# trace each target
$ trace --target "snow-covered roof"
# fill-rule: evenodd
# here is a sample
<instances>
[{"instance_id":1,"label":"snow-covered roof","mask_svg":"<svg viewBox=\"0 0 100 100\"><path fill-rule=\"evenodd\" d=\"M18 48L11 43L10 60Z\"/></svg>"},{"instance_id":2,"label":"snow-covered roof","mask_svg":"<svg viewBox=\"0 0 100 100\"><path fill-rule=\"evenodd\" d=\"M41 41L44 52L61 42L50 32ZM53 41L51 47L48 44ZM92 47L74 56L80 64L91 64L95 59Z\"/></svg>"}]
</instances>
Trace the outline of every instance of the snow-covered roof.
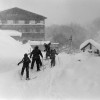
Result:
<instances>
[{"instance_id":1,"label":"snow-covered roof","mask_svg":"<svg viewBox=\"0 0 100 100\"><path fill-rule=\"evenodd\" d=\"M22 33L15 30L0 30L0 34L3 35L16 36L20 36L21 38L22 34Z\"/></svg>"},{"instance_id":2,"label":"snow-covered roof","mask_svg":"<svg viewBox=\"0 0 100 100\"><path fill-rule=\"evenodd\" d=\"M45 42L47 44L51 42L49 41L29 41L27 42L31 45L44 45ZM60 44L58 43L52 43L50 44L56 45Z\"/></svg>"},{"instance_id":3,"label":"snow-covered roof","mask_svg":"<svg viewBox=\"0 0 100 100\"><path fill-rule=\"evenodd\" d=\"M43 16L29 11L23 9L21 8L15 7L13 8L7 9L3 11L0 11L0 19L3 20L7 19L8 20L40 20L38 19L42 20L47 18Z\"/></svg>"},{"instance_id":4,"label":"snow-covered roof","mask_svg":"<svg viewBox=\"0 0 100 100\"><path fill-rule=\"evenodd\" d=\"M49 41L29 41L27 42L31 45L44 45L45 42L47 44L51 42Z\"/></svg>"},{"instance_id":5,"label":"snow-covered roof","mask_svg":"<svg viewBox=\"0 0 100 100\"><path fill-rule=\"evenodd\" d=\"M80 49L81 49L89 43L90 43L98 49L100 50L100 44L91 39L90 39L88 40L87 40L80 45Z\"/></svg>"},{"instance_id":6,"label":"snow-covered roof","mask_svg":"<svg viewBox=\"0 0 100 100\"><path fill-rule=\"evenodd\" d=\"M58 45L60 43L52 43L50 44Z\"/></svg>"}]
</instances>

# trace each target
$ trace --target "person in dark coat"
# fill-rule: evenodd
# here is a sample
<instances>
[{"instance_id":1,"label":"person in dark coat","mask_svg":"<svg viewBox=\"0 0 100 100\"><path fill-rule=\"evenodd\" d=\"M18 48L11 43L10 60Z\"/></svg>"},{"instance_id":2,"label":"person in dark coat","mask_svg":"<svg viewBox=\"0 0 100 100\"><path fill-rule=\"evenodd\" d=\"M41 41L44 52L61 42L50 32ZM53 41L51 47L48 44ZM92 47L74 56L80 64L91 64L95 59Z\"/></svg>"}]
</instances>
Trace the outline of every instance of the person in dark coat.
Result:
<instances>
[{"instance_id":1,"label":"person in dark coat","mask_svg":"<svg viewBox=\"0 0 100 100\"><path fill-rule=\"evenodd\" d=\"M55 66L55 55L59 55L58 54L55 49L51 49L50 57L51 61L51 67Z\"/></svg>"},{"instance_id":2,"label":"person in dark coat","mask_svg":"<svg viewBox=\"0 0 100 100\"><path fill-rule=\"evenodd\" d=\"M23 63L22 69L21 72L22 77L24 73L25 68L26 70L26 80L29 80L29 63L31 62L30 59L26 53L25 53L23 58L18 64L18 65L22 63Z\"/></svg>"},{"instance_id":3,"label":"person in dark coat","mask_svg":"<svg viewBox=\"0 0 100 100\"><path fill-rule=\"evenodd\" d=\"M46 51L46 60L49 56L50 58L50 47L51 43L47 44L46 43L44 44L45 50L43 51Z\"/></svg>"},{"instance_id":4,"label":"person in dark coat","mask_svg":"<svg viewBox=\"0 0 100 100\"><path fill-rule=\"evenodd\" d=\"M42 61L41 63L40 55L43 59L43 56L40 49L38 47L37 45L32 52L31 51L30 58L32 57L31 69L33 69L35 61L36 61L37 67L37 71L40 71L40 66L42 66Z\"/></svg>"}]
</instances>

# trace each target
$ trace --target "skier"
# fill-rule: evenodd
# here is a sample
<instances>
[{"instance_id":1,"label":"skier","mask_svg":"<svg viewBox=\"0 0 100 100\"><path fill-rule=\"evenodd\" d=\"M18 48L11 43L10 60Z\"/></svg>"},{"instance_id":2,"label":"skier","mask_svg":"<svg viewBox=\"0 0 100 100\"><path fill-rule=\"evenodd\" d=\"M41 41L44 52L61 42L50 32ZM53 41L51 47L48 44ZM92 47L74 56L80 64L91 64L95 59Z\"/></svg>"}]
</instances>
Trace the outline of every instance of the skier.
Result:
<instances>
[{"instance_id":1,"label":"skier","mask_svg":"<svg viewBox=\"0 0 100 100\"><path fill-rule=\"evenodd\" d=\"M22 77L24 73L25 68L26 70L26 80L27 80L31 79L29 77L29 63L31 62L27 54L25 53L23 58L18 64L18 65L22 63L23 63L22 69L21 72Z\"/></svg>"},{"instance_id":2,"label":"skier","mask_svg":"<svg viewBox=\"0 0 100 100\"><path fill-rule=\"evenodd\" d=\"M34 50L31 52L30 57L31 58L32 57L31 69L33 69L33 67L36 60L37 67L37 71L40 71L40 66L42 66L42 61L41 63L40 55L43 59L43 56L40 49L39 50L38 46L35 46Z\"/></svg>"},{"instance_id":3,"label":"skier","mask_svg":"<svg viewBox=\"0 0 100 100\"><path fill-rule=\"evenodd\" d=\"M54 66L55 66L55 55L59 55L58 54L55 49L51 49L50 57L51 61L51 67Z\"/></svg>"},{"instance_id":4,"label":"skier","mask_svg":"<svg viewBox=\"0 0 100 100\"><path fill-rule=\"evenodd\" d=\"M47 44L46 43L44 44L45 50L43 51L46 51L46 60L49 56L50 58L50 47L51 43Z\"/></svg>"}]
</instances>

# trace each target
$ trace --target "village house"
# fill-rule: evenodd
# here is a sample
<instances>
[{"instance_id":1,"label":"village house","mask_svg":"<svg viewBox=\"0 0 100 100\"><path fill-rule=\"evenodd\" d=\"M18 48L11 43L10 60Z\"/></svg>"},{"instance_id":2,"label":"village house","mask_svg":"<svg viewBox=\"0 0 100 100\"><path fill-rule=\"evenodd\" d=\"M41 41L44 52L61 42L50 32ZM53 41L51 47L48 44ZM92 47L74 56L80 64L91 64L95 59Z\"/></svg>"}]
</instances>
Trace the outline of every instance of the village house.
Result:
<instances>
[{"instance_id":1,"label":"village house","mask_svg":"<svg viewBox=\"0 0 100 100\"><path fill-rule=\"evenodd\" d=\"M22 41L27 40L25 41L29 40L33 41L34 40L39 40L37 41L45 40L45 21L46 17L43 16L32 12L28 11L15 7L14 8L8 9L0 12L0 29L3 30L14 30L18 31L22 33L22 36L21 37L15 36L14 37L14 38Z\"/></svg>"},{"instance_id":2,"label":"village house","mask_svg":"<svg viewBox=\"0 0 100 100\"><path fill-rule=\"evenodd\" d=\"M84 52L88 52L94 54L100 55L100 44L91 39L87 40L80 45L80 50Z\"/></svg>"}]
</instances>

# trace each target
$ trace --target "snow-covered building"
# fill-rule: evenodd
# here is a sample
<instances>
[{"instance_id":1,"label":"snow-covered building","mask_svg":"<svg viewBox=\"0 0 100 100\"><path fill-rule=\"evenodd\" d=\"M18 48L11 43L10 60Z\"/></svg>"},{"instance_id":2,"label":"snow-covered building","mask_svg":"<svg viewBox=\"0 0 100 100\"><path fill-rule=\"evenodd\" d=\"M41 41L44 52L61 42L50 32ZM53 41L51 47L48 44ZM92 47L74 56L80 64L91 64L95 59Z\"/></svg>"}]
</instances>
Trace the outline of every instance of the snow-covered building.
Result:
<instances>
[{"instance_id":1,"label":"snow-covered building","mask_svg":"<svg viewBox=\"0 0 100 100\"><path fill-rule=\"evenodd\" d=\"M42 40L46 39L45 38L45 21L46 17L43 16L29 11L16 7L13 8L12 8L2 11L0 11L0 29L5 30L15 30L21 32L22 34L21 40L23 41L24 40L39 40L37 41Z\"/></svg>"},{"instance_id":2,"label":"snow-covered building","mask_svg":"<svg viewBox=\"0 0 100 100\"><path fill-rule=\"evenodd\" d=\"M54 48L58 48L59 44L60 43L54 43L50 41L28 41L29 44L33 47L37 45L38 45L41 50L44 50L44 44L46 43L47 44L51 43L51 46L49 47Z\"/></svg>"},{"instance_id":3,"label":"snow-covered building","mask_svg":"<svg viewBox=\"0 0 100 100\"><path fill-rule=\"evenodd\" d=\"M27 42L31 45L44 45L45 42L47 44L51 42L49 41L29 41Z\"/></svg>"},{"instance_id":4,"label":"snow-covered building","mask_svg":"<svg viewBox=\"0 0 100 100\"><path fill-rule=\"evenodd\" d=\"M90 53L92 53L100 55L100 44L91 39L90 39L88 40L87 40L80 45L80 50L84 52L86 51Z\"/></svg>"}]
</instances>

